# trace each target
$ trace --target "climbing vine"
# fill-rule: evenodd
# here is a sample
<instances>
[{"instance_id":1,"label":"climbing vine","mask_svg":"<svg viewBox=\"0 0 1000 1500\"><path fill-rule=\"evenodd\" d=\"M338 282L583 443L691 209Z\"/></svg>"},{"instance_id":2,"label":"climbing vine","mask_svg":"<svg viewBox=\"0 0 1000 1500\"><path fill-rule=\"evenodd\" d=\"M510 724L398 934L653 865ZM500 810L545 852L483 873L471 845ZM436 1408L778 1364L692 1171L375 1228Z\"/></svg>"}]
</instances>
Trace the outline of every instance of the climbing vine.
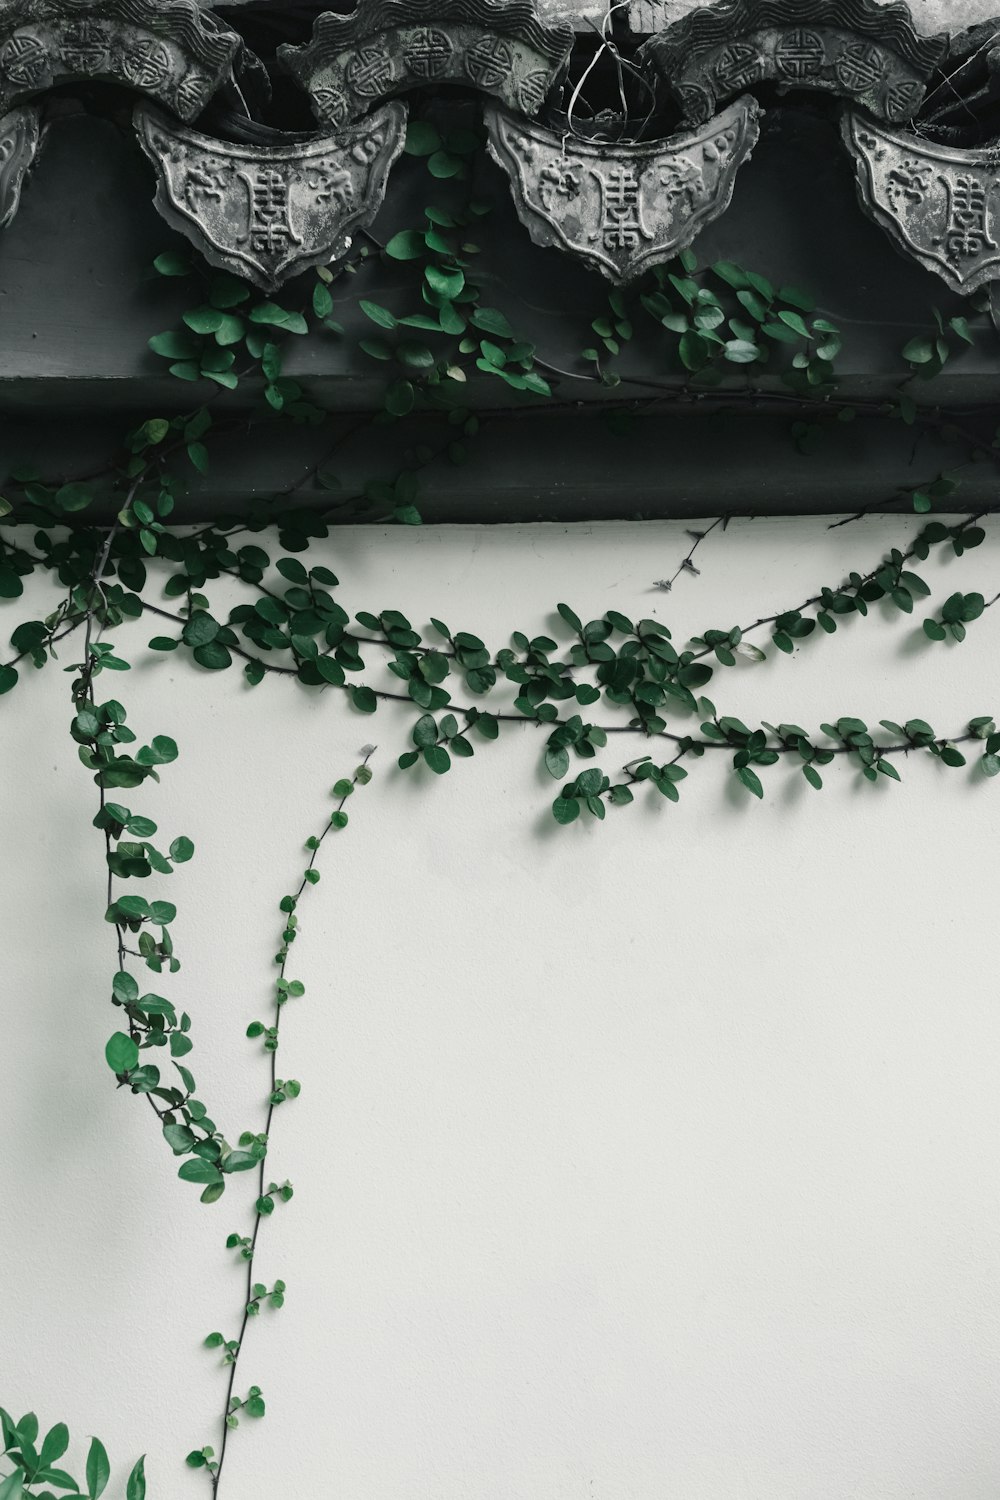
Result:
<instances>
[{"instance_id":1,"label":"climbing vine","mask_svg":"<svg viewBox=\"0 0 1000 1500\"><path fill-rule=\"evenodd\" d=\"M616 362L642 320L658 334L663 380L649 380L649 401L688 400L715 389L730 406L761 400L760 375L772 376L766 399L790 405L790 440L807 447L826 426L872 416L965 443L969 462L998 462L1000 447L913 395L913 380L932 379L974 335L965 319L937 320L935 337L910 339L901 350L901 387L892 401L851 403L836 393L840 333L804 292L727 261L701 267L691 252L653 273L636 292L613 291L582 334L578 366L565 371L516 333L476 273L477 235L491 208L470 191L480 134L414 121L406 149L426 163L436 190L419 223L380 244L370 239L279 302L173 248L156 258L155 271L192 288L181 327L151 334L150 348L197 398L181 415L152 415L133 427L105 472L51 482L24 468L9 475L0 504L0 599L17 600L32 573L49 574L61 592L50 614L17 624L0 675L2 695L72 647L70 733L96 789L93 823L100 836L113 960L106 995L116 1015L105 1058L116 1088L145 1102L182 1179L210 1205L247 1174L249 1221L225 1239L240 1282L233 1309L203 1341L223 1370L218 1433L186 1456L219 1494L230 1438L242 1420L266 1416L263 1385L246 1384L253 1321L281 1310L287 1285L258 1269L264 1225L293 1198L292 1182L273 1166L277 1111L300 1097L300 1081L284 1077L279 1055L285 1007L304 998L302 982L288 975L304 897L320 880L319 857L328 836L348 827L348 800L371 779L369 746L355 770L333 785L333 806L308 842L302 876L282 898L271 1012L245 1028L266 1063L262 1117L246 1130L225 1129L198 1090L192 1060L197 1020L155 990L181 968L171 935L177 907L158 892L196 853L189 834L170 830L168 843L136 799L180 753L166 732L141 743L105 674L129 671L128 631L152 623L151 651L184 655L210 673L240 667L248 688L285 676L365 717L390 700L413 711L406 742L380 751L406 770L444 775L519 724L540 727L539 753L553 784L552 815L561 826L658 797L676 803L691 772L713 754L752 797L763 798L769 770L783 762L818 791L835 761L871 782L900 782L900 762L919 752L955 769L977 759L983 775L1000 775L1000 731L977 704L964 723L938 727L922 717L871 724L841 713L812 728L763 720L751 726L715 707L727 670L792 653L878 604L909 617L933 591L919 567L948 548L958 558L984 543L986 510L924 524L911 543L742 625L722 620L681 642L660 619L633 619L612 608L590 621L560 601L558 639L523 621L500 646L434 617L418 623L391 607L348 612L337 599L338 577L307 554L344 514L420 524L420 490L436 462L465 463L483 422L461 399L472 370L505 384L514 403L572 404L575 381L619 385ZM418 448L398 472L373 475L357 494L343 495L334 476L337 442L310 473L316 504L291 504L286 495L251 501L236 518L178 527L172 519L191 472L209 472L216 440L248 419L226 412L226 394L259 380L264 404L253 420L325 427L331 418L283 368L290 340L347 337L335 314L362 262L376 255L409 269L408 302L357 301L372 328L359 347L385 375L380 422L391 424L419 411L443 416L444 443ZM38 1419L0 1413L7 1476L0 1478L0 1500L84 1490L58 1463L70 1444L63 1423L38 1442ZM1000 598L953 591L921 624L929 642L958 641ZM925 515L961 485L960 466L913 487L911 509ZM85 1463L86 1496L98 1500L110 1480L107 1453L95 1438ZM683 573L697 574L694 554L723 516L699 533L674 574L654 586L668 594ZM125 1500L145 1500L143 1459L128 1477ZM605 399L605 410L624 420L645 398ZM216 583L239 594L229 609L214 600ZM134 893L147 880L155 898Z\"/></svg>"}]
</instances>

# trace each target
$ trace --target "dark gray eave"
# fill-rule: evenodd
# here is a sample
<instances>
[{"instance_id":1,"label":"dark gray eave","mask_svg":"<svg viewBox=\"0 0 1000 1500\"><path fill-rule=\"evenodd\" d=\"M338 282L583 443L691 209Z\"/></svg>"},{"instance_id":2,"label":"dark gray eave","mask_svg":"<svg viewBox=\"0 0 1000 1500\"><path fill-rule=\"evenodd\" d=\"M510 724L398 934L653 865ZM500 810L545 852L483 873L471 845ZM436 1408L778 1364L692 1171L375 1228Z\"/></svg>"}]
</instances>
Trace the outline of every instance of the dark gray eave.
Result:
<instances>
[{"instance_id":1,"label":"dark gray eave","mask_svg":"<svg viewBox=\"0 0 1000 1500\"><path fill-rule=\"evenodd\" d=\"M888 507L894 494L958 460L962 455L879 420L837 426L810 456L799 452L788 430L800 414L764 399L720 412L717 400L677 403L680 378L664 371L656 339L638 338L618 365L624 383L612 392L589 382L554 380L560 406L516 401L498 380L471 379L461 397L485 417L467 467L440 461L426 471L419 504L428 520L469 521L829 512ZM131 419L187 409L195 390L171 378L145 346L150 334L176 326L190 294L149 271L150 262L173 238L151 207L152 176L129 136L104 119L78 114L56 118L14 224L0 236L0 471L29 460L51 478L99 466ZM770 110L761 147L741 174L731 209L697 241L699 260L731 259L810 290L845 335L840 396L862 401L891 396L900 383L901 344L931 323L932 305L948 316L971 309L920 267L902 259L858 207L849 161L838 147L832 119L808 111ZM552 365L579 372L590 320L605 307L606 285L562 255L530 244L496 168L484 161L481 186L498 204L483 240L483 266L496 274L494 302ZM231 463L217 457L210 477L194 480L187 514L238 512L248 495L285 491L323 508L333 499L308 474L337 436L277 423L251 435L233 435ZM294 341L285 366L317 403L341 414L345 432L380 405L385 369L359 353L352 337ZM997 337L987 317L977 318L978 348L965 351L932 388L917 385L914 392L991 429L998 403ZM369 477L389 478L412 444L444 445L450 429L438 413L354 437L331 462L348 497ZM398 268L377 259L335 289L347 334L372 332L354 304L362 295L392 306L403 280ZM418 221L428 180L421 164L402 159L389 200L372 230L380 241ZM985 464L964 483L956 504L994 497L993 466ZM627 425L594 408L628 409ZM239 398L223 396L219 413L239 410Z\"/></svg>"}]
</instances>

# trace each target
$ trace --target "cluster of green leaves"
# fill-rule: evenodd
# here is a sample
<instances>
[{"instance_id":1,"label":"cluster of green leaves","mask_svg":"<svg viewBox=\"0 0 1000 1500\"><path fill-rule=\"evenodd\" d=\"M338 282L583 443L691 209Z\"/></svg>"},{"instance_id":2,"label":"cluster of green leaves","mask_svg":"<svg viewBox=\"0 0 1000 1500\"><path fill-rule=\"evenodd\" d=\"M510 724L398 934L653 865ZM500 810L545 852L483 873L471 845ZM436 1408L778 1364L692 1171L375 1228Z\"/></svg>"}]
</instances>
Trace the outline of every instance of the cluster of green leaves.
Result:
<instances>
[{"instance_id":1,"label":"cluster of green leaves","mask_svg":"<svg viewBox=\"0 0 1000 1500\"><path fill-rule=\"evenodd\" d=\"M950 639L960 643L966 639L966 625L978 619L983 615L986 605L985 597L976 591L967 595L957 591L947 599L941 609L940 618L928 617L923 624L923 631L931 641L939 642Z\"/></svg>"},{"instance_id":2,"label":"cluster of green leaves","mask_svg":"<svg viewBox=\"0 0 1000 1500\"><path fill-rule=\"evenodd\" d=\"M825 586L798 608L781 612L770 619L756 623L771 625L773 645L786 654L792 654L797 643L811 637L818 627L831 636L837 632L838 622L851 615L869 616L869 606L882 601L906 615L912 614L916 602L931 595L931 587L923 577L905 566L915 558L926 562L933 548L948 542L957 557L982 545L987 533L972 517L949 526L936 520L925 525L906 551L894 547L880 565L863 575L853 570L843 584L833 587ZM737 627L728 630L710 629L691 639L699 657L712 654L720 665L734 667L738 656L753 663L765 660L767 654L744 640L745 628ZM932 639L944 639L927 628L923 628ZM964 640L964 631L954 637ZM974 601L978 596L965 596Z\"/></svg>"},{"instance_id":3,"label":"cluster of green leaves","mask_svg":"<svg viewBox=\"0 0 1000 1500\"><path fill-rule=\"evenodd\" d=\"M776 288L768 278L725 260L699 271L697 257L690 251L683 251L676 265L654 268L655 290L640 294L640 304L651 318L675 335L677 364L702 388L719 385L736 365L757 371L780 358L782 379L789 388L814 397L830 393L835 387L834 362L843 344L838 329L825 318L813 316L816 302L806 293L795 287ZM630 331L631 323L623 303L617 321ZM627 336L619 327L618 338Z\"/></svg>"},{"instance_id":4,"label":"cluster of green leaves","mask_svg":"<svg viewBox=\"0 0 1000 1500\"><path fill-rule=\"evenodd\" d=\"M938 308L932 308L935 331L932 335L919 335L910 339L902 349L902 356L908 362L914 375L923 380L932 380L938 376L955 353L954 347L947 336L950 332L964 345L974 345L974 338L967 319L963 316L954 316L946 323Z\"/></svg>"},{"instance_id":5,"label":"cluster of green leaves","mask_svg":"<svg viewBox=\"0 0 1000 1500\"><path fill-rule=\"evenodd\" d=\"M70 1435L65 1423L56 1423L39 1442L39 1423L35 1414L31 1411L15 1422L8 1412L0 1408L1 1458L14 1466L8 1474L0 1476L0 1500L20 1500L31 1495L36 1500L56 1500L55 1491L71 1495L86 1496L86 1500L100 1500L110 1480L110 1465L106 1449L99 1439L93 1438L89 1447L84 1470L84 1488L74 1476L58 1464L69 1449ZM143 1455L136 1461L126 1481L125 1500L146 1500L145 1460Z\"/></svg>"},{"instance_id":6,"label":"cluster of green leaves","mask_svg":"<svg viewBox=\"0 0 1000 1500\"><path fill-rule=\"evenodd\" d=\"M212 272L196 257L173 251L158 255L153 265L162 276L193 279L198 300L182 314L185 329L155 334L148 342L153 353L167 361L170 374L183 381L209 380L226 389L237 389L242 376L259 374L263 378L265 398L271 407L298 422L316 423L325 419L323 411L304 399L301 384L282 375L282 351L277 338L288 335L301 336L310 331L305 312L256 295L247 283L225 272ZM319 323L339 334L344 330L329 317L334 307L328 289L333 273L321 269L310 303ZM208 459L201 432L187 433L188 455L195 467L204 472ZM245 357L245 364L237 366L237 350Z\"/></svg>"},{"instance_id":7,"label":"cluster of green leaves","mask_svg":"<svg viewBox=\"0 0 1000 1500\"><path fill-rule=\"evenodd\" d=\"M111 984L111 1003L122 1011L126 1028L115 1031L107 1041L105 1059L121 1086L150 1099L161 1122L164 1137L175 1156L191 1157L178 1169L180 1179L202 1185L202 1201L213 1202L223 1194L227 1175L256 1165L257 1153L231 1149L201 1100L197 1099L195 1077L179 1060L192 1050L191 1016L157 993L144 992L126 963L131 954L156 974L180 969L169 930L177 914L174 903L125 893L113 896L104 915L116 931L119 962ZM162 735L132 753L118 748L136 743L123 706L117 699L98 704L92 694L92 679L108 667L108 657L97 643L74 685L75 714L70 727L82 762L91 769L100 792L100 806L93 823L104 833L109 883L172 874L175 866L192 858L195 846L186 835L173 839L167 856L148 840L158 831L154 821L106 798L109 788L135 789L148 779L159 780L158 767L172 763L179 755L175 741ZM181 1084L166 1083L158 1065L142 1057L167 1049ZM127 947L126 937L136 938L136 949Z\"/></svg>"}]
</instances>

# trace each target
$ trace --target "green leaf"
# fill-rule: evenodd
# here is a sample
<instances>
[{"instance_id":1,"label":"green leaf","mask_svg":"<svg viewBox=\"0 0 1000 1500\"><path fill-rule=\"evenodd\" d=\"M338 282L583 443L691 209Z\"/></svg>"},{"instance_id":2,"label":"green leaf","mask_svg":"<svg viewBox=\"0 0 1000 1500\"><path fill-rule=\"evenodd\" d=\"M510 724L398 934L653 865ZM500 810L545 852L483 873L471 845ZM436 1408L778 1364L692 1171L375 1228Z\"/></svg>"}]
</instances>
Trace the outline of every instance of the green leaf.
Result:
<instances>
[{"instance_id":1,"label":"green leaf","mask_svg":"<svg viewBox=\"0 0 1000 1500\"><path fill-rule=\"evenodd\" d=\"M398 360L410 368L419 369L427 369L432 367L435 362L433 353L427 346L411 340L404 340L399 345L396 352Z\"/></svg>"},{"instance_id":2,"label":"green leaf","mask_svg":"<svg viewBox=\"0 0 1000 1500\"><path fill-rule=\"evenodd\" d=\"M809 329L799 313L782 309L778 314L779 319L783 323L801 338L806 339L810 337Z\"/></svg>"},{"instance_id":3,"label":"green leaf","mask_svg":"<svg viewBox=\"0 0 1000 1500\"><path fill-rule=\"evenodd\" d=\"M387 254L390 258L402 261L418 259L426 255L426 247L423 235L415 231L403 231L393 236L388 242L385 248Z\"/></svg>"},{"instance_id":4,"label":"green leaf","mask_svg":"<svg viewBox=\"0 0 1000 1500\"><path fill-rule=\"evenodd\" d=\"M165 358L184 361L198 358L199 343L188 334L169 331L151 337L148 341L149 348L155 353Z\"/></svg>"},{"instance_id":5,"label":"green leaf","mask_svg":"<svg viewBox=\"0 0 1000 1500\"><path fill-rule=\"evenodd\" d=\"M821 776L814 766L808 764L803 766L803 773L806 779L813 788L820 791L824 785Z\"/></svg>"},{"instance_id":6,"label":"green leaf","mask_svg":"<svg viewBox=\"0 0 1000 1500\"><path fill-rule=\"evenodd\" d=\"M144 1455L138 1459L129 1476L126 1487L126 1500L145 1500L146 1492L146 1485L144 1471Z\"/></svg>"},{"instance_id":7,"label":"green leaf","mask_svg":"<svg viewBox=\"0 0 1000 1500\"><path fill-rule=\"evenodd\" d=\"M399 417L406 416L413 408L415 400L415 393L413 385L409 381L404 380L393 383L387 390L385 397L385 408L393 415Z\"/></svg>"},{"instance_id":8,"label":"green leaf","mask_svg":"<svg viewBox=\"0 0 1000 1500\"><path fill-rule=\"evenodd\" d=\"M202 335L213 334L222 326L224 319L223 312L215 308L207 306L203 306L186 311L183 315L183 321L194 333Z\"/></svg>"},{"instance_id":9,"label":"green leaf","mask_svg":"<svg viewBox=\"0 0 1000 1500\"><path fill-rule=\"evenodd\" d=\"M154 267L159 274L165 277L183 277L191 274L193 268L189 256L173 251L159 254L153 261Z\"/></svg>"},{"instance_id":10,"label":"green leaf","mask_svg":"<svg viewBox=\"0 0 1000 1500\"><path fill-rule=\"evenodd\" d=\"M569 754L565 748L558 747L547 749L545 755L545 765L550 775L557 780L564 780L569 770Z\"/></svg>"},{"instance_id":11,"label":"green leaf","mask_svg":"<svg viewBox=\"0 0 1000 1500\"><path fill-rule=\"evenodd\" d=\"M185 836L180 836L173 841L170 846L170 857L177 863L184 863L192 858L194 851L194 843Z\"/></svg>"},{"instance_id":12,"label":"green leaf","mask_svg":"<svg viewBox=\"0 0 1000 1500\"><path fill-rule=\"evenodd\" d=\"M9 691L15 686L19 678L17 670L12 666L4 665L0 665L0 695Z\"/></svg>"},{"instance_id":13,"label":"green leaf","mask_svg":"<svg viewBox=\"0 0 1000 1500\"><path fill-rule=\"evenodd\" d=\"M503 313L493 308L480 308L475 309L471 316L471 320L475 327L486 333L499 337L510 339L514 339L514 332L509 322Z\"/></svg>"},{"instance_id":14,"label":"green leaf","mask_svg":"<svg viewBox=\"0 0 1000 1500\"><path fill-rule=\"evenodd\" d=\"M420 120L411 120L407 126L404 150L406 154L418 157L428 157L441 147L441 137L436 127L428 121Z\"/></svg>"},{"instance_id":15,"label":"green leaf","mask_svg":"<svg viewBox=\"0 0 1000 1500\"><path fill-rule=\"evenodd\" d=\"M315 316L321 320L329 316L333 310L333 299L326 285L318 279L313 287L312 298L312 306Z\"/></svg>"},{"instance_id":16,"label":"green leaf","mask_svg":"<svg viewBox=\"0 0 1000 1500\"><path fill-rule=\"evenodd\" d=\"M465 273L458 269L449 269L429 264L425 269L425 279L431 291L441 298L451 301L461 293L465 285Z\"/></svg>"},{"instance_id":17,"label":"green leaf","mask_svg":"<svg viewBox=\"0 0 1000 1500\"><path fill-rule=\"evenodd\" d=\"M741 767L736 774L743 785L755 796L762 799L764 795L763 787L758 776L748 767Z\"/></svg>"},{"instance_id":18,"label":"green leaf","mask_svg":"<svg viewBox=\"0 0 1000 1500\"><path fill-rule=\"evenodd\" d=\"M756 345L748 341L742 340L728 341L724 346L724 355L727 360L734 363L748 364L756 361L760 355L760 351Z\"/></svg>"},{"instance_id":19,"label":"green leaf","mask_svg":"<svg viewBox=\"0 0 1000 1500\"><path fill-rule=\"evenodd\" d=\"M185 623L182 632L182 638L185 643L193 648L206 644L215 639L221 628L219 622L215 620L211 614L204 610L195 610Z\"/></svg>"},{"instance_id":20,"label":"green leaf","mask_svg":"<svg viewBox=\"0 0 1000 1500\"><path fill-rule=\"evenodd\" d=\"M105 1049L106 1059L114 1074L123 1074L137 1066L139 1059L139 1048L130 1036L122 1032L115 1032L109 1040Z\"/></svg>"},{"instance_id":21,"label":"green leaf","mask_svg":"<svg viewBox=\"0 0 1000 1500\"><path fill-rule=\"evenodd\" d=\"M196 1138L194 1134L187 1126L177 1123L164 1125L162 1133L176 1155L182 1155L191 1150L196 1143Z\"/></svg>"},{"instance_id":22,"label":"green leaf","mask_svg":"<svg viewBox=\"0 0 1000 1500\"><path fill-rule=\"evenodd\" d=\"M86 1463L87 1500L99 1500L110 1480L110 1466L106 1450L99 1439L93 1438L90 1445Z\"/></svg>"},{"instance_id":23,"label":"green leaf","mask_svg":"<svg viewBox=\"0 0 1000 1500\"><path fill-rule=\"evenodd\" d=\"M135 758L138 763L145 766L154 766L171 763L178 758L178 748L174 740L166 736L155 736L150 746L142 747L137 753Z\"/></svg>"},{"instance_id":24,"label":"green leaf","mask_svg":"<svg viewBox=\"0 0 1000 1500\"><path fill-rule=\"evenodd\" d=\"M226 646L216 640L202 646L196 647L192 653L195 661L201 666L209 670L223 670L232 665L232 655Z\"/></svg>"},{"instance_id":25,"label":"green leaf","mask_svg":"<svg viewBox=\"0 0 1000 1500\"><path fill-rule=\"evenodd\" d=\"M429 714L425 714L417 722L412 731L413 742L421 749L436 743L438 736L438 731L435 719Z\"/></svg>"},{"instance_id":26,"label":"green leaf","mask_svg":"<svg viewBox=\"0 0 1000 1500\"><path fill-rule=\"evenodd\" d=\"M211 1185L222 1181L222 1175L219 1170L214 1164L199 1157L184 1162L177 1174L182 1180Z\"/></svg>"},{"instance_id":27,"label":"green leaf","mask_svg":"<svg viewBox=\"0 0 1000 1500\"><path fill-rule=\"evenodd\" d=\"M282 307L270 301L264 301L251 309L248 316L251 322L280 328L284 331L300 335L308 333L308 326L302 314Z\"/></svg>"},{"instance_id":28,"label":"green leaf","mask_svg":"<svg viewBox=\"0 0 1000 1500\"><path fill-rule=\"evenodd\" d=\"M367 686L356 686L351 691L352 702L357 710L364 713L374 713L377 708L377 700L375 692Z\"/></svg>"},{"instance_id":29,"label":"green leaf","mask_svg":"<svg viewBox=\"0 0 1000 1500\"><path fill-rule=\"evenodd\" d=\"M392 331L397 325L397 319L389 310L377 304L361 298L358 305L368 318L379 326Z\"/></svg>"},{"instance_id":30,"label":"green leaf","mask_svg":"<svg viewBox=\"0 0 1000 1500\"><path fill-rule=\"evenodd\" d=\"M580 813L580 804L577 798L561 796L553 801L552 809L553 815L558 824L565 825L571 823L577 819Z\"/></svg>"},{"instance_id":31,"label":"green leaf","mask_svg":"<svg viewBox=\"0 0 1000 1500\"><path fill-rule=\"evenodd\" d=\"M0 1500L21 1500L23 1493L24 1471L19 1468L0 1482Z\"/></svg>"},{"instance_id":32,"label":"green leaf","mask_svg":"<svg viewBox=\"0 0 1000 1500\"><path fill-rule=\"evenodd\" d=\"M92 489L83 483L73 482L62 485L56 492L55 499L60 508L67 512L77 512L86 508L94 498Z\"/></svg>"},{"instance_id":33,"label":"green leaf","mask_svg":"<svg viewBox=\"0 0 1000 1500\"><path fill-rule=\"evenodd\" d=\"M69 1444L69 1434L68 1429L64 1423L58 1423L47 1433L40 1450L39 1463L42 1468L48 1468L67 1451Z\"/></svg>"},{"instance_id":34,"label":"green leaf","mask_svg":"<svg viewBox=\"0 0 1000 1500\"><path fill-rule=\"evenodd\" d=\"M443 774L449 770L451 765L451 759L449 753L443 746L429 745L422 749L423 758L428 767L436 774Z\"/></svg>"}]
</instances>

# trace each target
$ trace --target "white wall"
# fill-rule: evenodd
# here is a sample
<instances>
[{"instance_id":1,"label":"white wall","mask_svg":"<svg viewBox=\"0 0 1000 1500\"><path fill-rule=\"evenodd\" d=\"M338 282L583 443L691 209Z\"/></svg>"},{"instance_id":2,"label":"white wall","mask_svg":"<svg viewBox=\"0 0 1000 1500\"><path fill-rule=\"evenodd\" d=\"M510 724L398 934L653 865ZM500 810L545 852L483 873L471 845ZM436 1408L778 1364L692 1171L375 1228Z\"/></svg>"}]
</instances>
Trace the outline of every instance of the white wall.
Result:
<instances>
[{"instance_id":1,"label":"white wall","mask_svg":"<svg viewBox=\"0 0 1000 1500\"><path fill-rule=\"evenodd\" d=\"M303 1080L303 1097L278 1111L270 1165L297 1193L263 1228L260 1279L288 1281L287 1307L251 1328L239 1383L262 1385L270 1413L236 1432L224 1500L662 1500L993 1500L1000 1489L1000 1011L996 990L996 851L1000 787L918 758L897 788L833 767L824 794L774 767L763 806L732 785L720 756L688 779L678 808L661 800L559 831L546 811L556 787L538 768L541 735L517 728L439 781L394 770L406 728L390 711L361 719L339 697L269 680L256 690L140 649L155 627L123 630L141 666L111 683L140 734L173 733L182 758L132 803L197 842L196 858L169 881L184 968L167 992L195 1015L194 1072L219 1121L233 1132L261 1120L264 1059L242 1033L266 1009L280 898L301 867L301 844L330 808L328 789L374 738L376 781L352 801L350 829L324 846L322 882L304 903L294 968L309 990L288 1012L279 1072ZM241 1291L223 1239L249 1223L245 1180L209 1209L183 1184L146 1108L112 1086L101 1052L114 1023L93 786L68 738L67 677L49 669L0 704L5 849L0 878L5 980L0 1403L104 1438L118 1467L147 1450L151 1500L204 1496L205 1478L181 1466L187 1449L215 1439L224 1377L199 1339L215 1328L234 1333ZM822 520L741 522L713 535L670 597L651 590L689 545L679 524L340 531L325 547L349 608L397 607L505 642L510 628L542 629L560 598L582 612L657 613L681 635L790 606L913 530L908 521L877 518L829 532ZM710 690L722 712L815 725L836 715L927 717L944 731L999 707L996 610L974 627L964 648L922 648L910 623L869 619L759 668L722 673ZM936 589L996 592L1000 544L926 567Z\"/></svg>"}]
</instances>

